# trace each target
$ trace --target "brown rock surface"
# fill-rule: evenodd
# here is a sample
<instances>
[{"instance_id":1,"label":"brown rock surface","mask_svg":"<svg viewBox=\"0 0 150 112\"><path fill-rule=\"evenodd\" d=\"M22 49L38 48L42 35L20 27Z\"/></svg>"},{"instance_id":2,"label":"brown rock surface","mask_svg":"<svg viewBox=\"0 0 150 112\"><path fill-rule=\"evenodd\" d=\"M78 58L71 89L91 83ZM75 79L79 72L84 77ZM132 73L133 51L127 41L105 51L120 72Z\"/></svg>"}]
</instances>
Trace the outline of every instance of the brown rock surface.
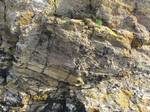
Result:
<instances>
[{"instance_id":1,"label":"brown rock surface","mask_svg":"<svg viewBox=\"0 0 150 112\"><path fill-rule=\"evenodd\" d=\"M3 112L149 112L150 110L150 45L150 12L149 14L150 4L149 0L0 0L0 82L0 111Z\"/></svg>"}]
</instances>

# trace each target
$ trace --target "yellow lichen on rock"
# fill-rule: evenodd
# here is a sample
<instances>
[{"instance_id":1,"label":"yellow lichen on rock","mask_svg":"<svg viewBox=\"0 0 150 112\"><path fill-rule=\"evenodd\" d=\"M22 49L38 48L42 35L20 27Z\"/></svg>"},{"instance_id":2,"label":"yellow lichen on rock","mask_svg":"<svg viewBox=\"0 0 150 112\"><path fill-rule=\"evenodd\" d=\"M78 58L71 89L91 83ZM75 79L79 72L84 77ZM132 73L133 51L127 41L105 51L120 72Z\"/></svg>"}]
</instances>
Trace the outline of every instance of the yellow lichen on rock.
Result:
<instances>
[{"instance_id":1,"label":"yellow lichen on rock","mask_svg":"<svg viewBox=\"0 0 150 112\"><path fill-rule=\"evenodd\" d=\"M112 101L113 94L103 94L101 95L100 95L99 99L102 100L103 103L109 102L111 98Z\"/></svg>"},{"instance_id":2,"label":"yellow lichen on rock","mask_svg":"<svg viewBox=\"0 0 150 112\"><path fill-rule=\"evenodd\" d=\"M20 108L20 112L26 112L26 110L29 104L30 98L30 96L29 95L25 95L23 98L22 102L23 106L24 107Z\"/></svg>"},{"instance_id":3,"label":"yellow lichen on rock","mask_svg":"<svg viewBox=\"0 0 150 112\"><path fill-rule=\"evenodd\" d=\"M52 7L57 8L59 4L60 1L58 0L47 0L48 4Z\"/></svg>"},{"instance_id":4,"label":"yellow lichen on rock","mask_svg":"<svg viewBox=\"0 0 150 112\"><path fill-rule=\"evenodd\" d=\"M118 96L117 100L116 100L118 104L119 104L122 109L125 109L129 108L129 97L131 97L127 95L122 91L120 91L118 95Z\"/></svg>"},{"instance_id":5,"label":"yellow lichen on rock","mask_svg":"<svg viewBox=\"0 0 150 112\"><path fill-rule=\"evenodd\" d=\"M48 97L48 95L46 94L42 94L44 95L36 95L32 96L32 99L35 101L45 101Z\"/></svg>"},{"instance_id":6,"label":"yellow lichen on rock","mask_svg":"<svg viewBox=\"0 0 150 112\"><path fill-rule=\"evenodd\" d=\"M21 26L24 26L30 24L32 22L32 18L34 14L32 11L27 11L23 13L18 22Z\"/></svg>"},{"instance_id":7,"label":"yellow lichen on rock","mask_svg":"<svg viewBox=\"0 0 150 112\"><path fill-rule=\"evenodd\" d=\"M90 91L86 93L86 96L93 99L97 99L99 95L97 94L98 92L93 89L90 89Z\"/></svg>"},{"instance_id":8,"label":"yellow lichen on rock","mask_svg":"<svg viewBox=\"0 0 150 112\"><path fill-rule=\"evenodd\" d=\"M108 41L113 45L120 47L127 48L125 49L130 49L131 48L130 43L127 37L126 39L124 36L120 35L113 31L109 28L104 26L99 26L101 27L96 27L94 28L95 32L94 33L94 37L101 39L103 39Z\"/></svg>"},{"instance_id":9,"label":"yellow lichen on rock","mask_svg":"<svg viewBox=\"0 0 150 112\"><path fill-rule=\"evenodd\" d=\"M133 95L133 93L131 91L124 89L121 91L127 96L129 97L127 98L131 98Z\"/></svg>"}]
</instances>

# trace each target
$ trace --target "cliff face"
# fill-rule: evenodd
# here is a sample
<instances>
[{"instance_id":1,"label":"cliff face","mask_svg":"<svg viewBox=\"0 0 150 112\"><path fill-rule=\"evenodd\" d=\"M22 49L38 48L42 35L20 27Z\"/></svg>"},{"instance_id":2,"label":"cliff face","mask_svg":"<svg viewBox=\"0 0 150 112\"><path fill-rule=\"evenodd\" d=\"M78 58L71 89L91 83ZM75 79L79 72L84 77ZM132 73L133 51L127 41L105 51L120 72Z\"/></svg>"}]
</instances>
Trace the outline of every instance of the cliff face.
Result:
<instances>
[{"instance_id":1,"label":"cliff face","mask_svg":"<svg viewBox=\"0 0 150 112\"><path fill-rule=\"evenodd\" d=\"M5 112L115 112L150 112L150 26L150 0L0 0L0 83L0 111Z\"/></svg>"}]
</instances>

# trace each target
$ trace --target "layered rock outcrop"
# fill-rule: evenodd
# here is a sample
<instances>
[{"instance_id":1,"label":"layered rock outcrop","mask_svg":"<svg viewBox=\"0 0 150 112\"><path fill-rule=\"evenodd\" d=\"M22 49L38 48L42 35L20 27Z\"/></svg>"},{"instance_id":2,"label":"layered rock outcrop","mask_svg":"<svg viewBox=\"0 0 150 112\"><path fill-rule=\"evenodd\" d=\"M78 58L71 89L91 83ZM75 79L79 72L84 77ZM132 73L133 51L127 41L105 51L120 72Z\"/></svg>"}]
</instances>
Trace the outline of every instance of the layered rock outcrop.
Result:
<instances>
[{"instance_id":1,"label":"layered rock outcrop","mask_svg":"<svg viewBox=\"0 0 150 112\"><path fill-rule=\"evenodd\" d=\"M150 110L150 56L150 12L150 2L146 0L66 0L0 0L0 74L1 78L0 93L0 111L5 112L114 112L127 112L131 111L136 112L149 112Z\"/></svg>"}]
</instances>

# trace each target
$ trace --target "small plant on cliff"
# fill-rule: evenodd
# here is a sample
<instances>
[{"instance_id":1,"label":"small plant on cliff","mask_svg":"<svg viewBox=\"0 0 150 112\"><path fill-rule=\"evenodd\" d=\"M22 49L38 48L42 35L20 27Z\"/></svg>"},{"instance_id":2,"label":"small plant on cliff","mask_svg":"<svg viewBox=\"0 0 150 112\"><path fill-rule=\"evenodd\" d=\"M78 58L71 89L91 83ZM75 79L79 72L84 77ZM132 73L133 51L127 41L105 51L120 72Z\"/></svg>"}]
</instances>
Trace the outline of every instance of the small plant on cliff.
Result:
<instances>
[{"instance_id":1,"label":"small plant on cliff","mask_svg":"<svg viewBox=\"0 0 150 112\"><path fill-rule=\"evenodd\" d=\"M102 19L96 19L95 21L97 25L101 26L102 24L103 26L103 22Z\"/></svg>"}]
</instances>

